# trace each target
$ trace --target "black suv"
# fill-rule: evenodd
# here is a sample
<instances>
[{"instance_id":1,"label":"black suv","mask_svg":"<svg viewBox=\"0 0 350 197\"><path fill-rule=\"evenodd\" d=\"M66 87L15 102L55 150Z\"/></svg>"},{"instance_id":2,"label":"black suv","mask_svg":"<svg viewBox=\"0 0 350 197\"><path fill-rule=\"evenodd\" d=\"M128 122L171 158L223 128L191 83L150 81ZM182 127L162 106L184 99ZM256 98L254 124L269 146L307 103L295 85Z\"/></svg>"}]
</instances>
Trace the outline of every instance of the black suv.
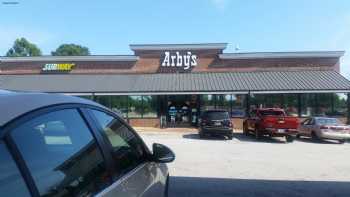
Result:
<instances>
[{"instance_id":1,"label":"black suv","mask_svg":"<svg viewBox=\"0 0 350 197\"><path fill-rule=\"evenodd\" d=\"M202 138L208 135L220 135L227 136L228 138L232 140L233 136L233 125L232 123L228 112L224 110L209 110L202 113L199 124L199 132L200 138Z\"/></svg>"}]
</instances>

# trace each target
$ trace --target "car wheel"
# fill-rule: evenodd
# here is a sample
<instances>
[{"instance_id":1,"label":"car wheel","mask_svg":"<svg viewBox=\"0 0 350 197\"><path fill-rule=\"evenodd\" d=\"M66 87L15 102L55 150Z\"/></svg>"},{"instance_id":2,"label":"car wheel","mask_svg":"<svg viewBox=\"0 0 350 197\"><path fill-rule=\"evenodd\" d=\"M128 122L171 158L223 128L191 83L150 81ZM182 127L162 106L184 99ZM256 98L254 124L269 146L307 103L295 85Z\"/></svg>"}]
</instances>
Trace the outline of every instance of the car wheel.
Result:
<instances>
[{"instance_id":1,"label":"car wheel","mask_svg":"<svg viewBox=\"0 0 350 197\"><path fill-rule=\"evenodd\" d=\"M201 139L205 137L205 135L201 132L199 132L199 138L201 138Z\"/></svg>"},{"instance_id":2,"label":"car wheel","mask_svg":"<svg viewBox=\"0 0 350 197\"><path fill-rule=\"evenodd\" d=\"M243 124L243 134L247 136L249 135L249 132L246 124Z\"/></svg>"},{"instance_id":3,"label":"car wheel","mask_svg":"<svg viewBox=\"0 0 350 197\"><path fill-rule=\"evenodd\" d=\"M260 140L261 139L261 135L259 131L257 130L259 129L255 129L254 134L255 134L255 138L256 140Z\"/></svg>"},{"instance_id":4,"label":"car wheel","mask_svg":"<svg viewBox=\"0 0 350 197\"><path fill-rule=\"evenodd\" d=\"M300 139L301 135L299 134L297 134L296 137L298 139Z\"/></svg>"},{"instance_id":5,"label":"car wheel","mask_svg":"<svg viewBox=\"0 0 350 197\"><path fill-rule=\"evenodd\" d=\"M311 139L315 142L321 141L320 140L320 139L314 131L311 133Z\"/></svg>"},{"instance_id":6,"label":"car wheel","mask_svg":"<svg viewBox=\"0 0 350 197\"><path fill-rule=\"evenodd\" d=\"M345 140L339 140L337 141L341 144L344 144L345 142Z\"/></svg>"},{"instance_id":7,"label":"car wheel","mask_svg":"<svg viewBox=\"0 0 350 197\"><path fill-rule=\"evenodd\" d=\"M286 142L290 143L294 141L294 137L289 135L285 136L286 140Z\"/></svg>"},{"instance_id":8,"label":"car wheel","mask_svg":"<svg viewBox=\"0 0 350 197\"><path fill-rule=\"evenodd\" d=\"M232 133L227 136L229 140L232 140L233 138L233 134Z\"/></svg>"}]
</instances>

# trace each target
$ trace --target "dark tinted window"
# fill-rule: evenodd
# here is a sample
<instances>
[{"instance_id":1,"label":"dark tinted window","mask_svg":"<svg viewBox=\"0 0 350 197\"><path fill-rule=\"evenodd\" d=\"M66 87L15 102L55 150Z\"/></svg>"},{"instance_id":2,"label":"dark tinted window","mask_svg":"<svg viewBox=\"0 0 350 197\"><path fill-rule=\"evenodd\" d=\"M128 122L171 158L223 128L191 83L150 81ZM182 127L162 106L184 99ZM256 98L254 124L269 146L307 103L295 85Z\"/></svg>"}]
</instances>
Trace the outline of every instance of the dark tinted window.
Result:
<instances>
[{"instance_id":1,"label":"dark tinted window","mask_svg":"<svg viewBox=\"0 0 350 197\"><path fill-rule=\"evenodd\" d=\"M108 139L113 149L114 154L112 155L117 162L120 172L123 173L127 172L145 161L145 153L143 145L141 140L120 121L117 119L105 113L100 111L92 110L93 113Z\"/></svg>"},{"instance_id":2,"label":"dark tinted window","mask_svg":"<svg viewBox=\"0 0 350 197\"><path fill-rule=\"evenodd\" d=\"M266 110L263 110L258 112L263 116L282 116L285 114L281 111Z\"/></svg>"},{"instance_id":3,"label":"dark tinted window","mask_svg":"<svg viewBox=\"0 0 350 197\"><path fill-rule=\"evenodd\" d=\"M35 118L14 129L11 134L21 153L33 177L41 196L89 196L94 194L106 187L109 183L104 161L100 152L88 128L79 113L73 109L68 109L49 113Z\"/></svg>"},{"instance_id":4,"label":"dark tinted window","mask_svg":"<svg viewBox=\"0 0 350 197\"><path fill-rule=\"evenodd\" d=\"M205 112L204 117L208 119L214 120L229 119L230 117L229 118L229 113L227 112L214 111L212 112Z\"/></svg>"},{"instance_id":5,"label":"dark tinted window","mask_svg":"<svg viewBox=\"0 0 350 197\"><path fill-rule=\"evenodd\" d=\"M9 153L4 143L0 141L0 196L22 197L30 196L30 194L24 181L13 159Z\"/></svg>"}]
</instances>

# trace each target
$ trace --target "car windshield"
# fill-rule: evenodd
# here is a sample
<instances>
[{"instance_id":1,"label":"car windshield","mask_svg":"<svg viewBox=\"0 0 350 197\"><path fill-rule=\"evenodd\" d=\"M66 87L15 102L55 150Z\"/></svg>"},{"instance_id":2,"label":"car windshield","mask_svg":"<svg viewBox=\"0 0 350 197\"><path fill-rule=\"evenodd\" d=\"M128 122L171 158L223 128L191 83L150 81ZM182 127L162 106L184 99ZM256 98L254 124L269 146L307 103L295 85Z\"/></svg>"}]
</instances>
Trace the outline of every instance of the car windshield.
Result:
<instances>
[{"instance_id":1,"label":"car windshield","mask_svg":"<svg viewBox=\"0 0 350 197\"><path fill-rule=\"evenodd\" d=\"M229 119L229 115L228 112L206 112L206 115L205 116L209 119Z\"/></svg>"},{"instance_id":2,"label":"car windshield","mask_svg":"<svg viewBox=\"0 0 350 197\"><path fill-rule=\"evenodd\" d=\"M263 116L282 116L285 114L281 111L267 110L264 110L260 111L260 114Z\"/></svg>"},{"instance_id":3,"label":"car windshield","mask_svg":"<svg viewBox=\"0 0 350 197\"><path fill-rule=\"evenodd\" d=\"M335 118L318 118L317 120L316 118L316 123L320 125L338 125L342 123Z\"/></svg>"}]
</instances>

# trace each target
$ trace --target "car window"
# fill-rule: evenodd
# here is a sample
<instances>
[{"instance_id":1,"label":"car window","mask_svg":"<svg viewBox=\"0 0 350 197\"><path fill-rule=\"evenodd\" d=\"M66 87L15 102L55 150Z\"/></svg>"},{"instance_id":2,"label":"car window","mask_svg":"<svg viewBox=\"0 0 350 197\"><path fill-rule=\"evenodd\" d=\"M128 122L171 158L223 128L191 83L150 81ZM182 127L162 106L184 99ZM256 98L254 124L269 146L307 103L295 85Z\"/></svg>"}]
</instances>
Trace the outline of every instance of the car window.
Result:
<instances>
[{"instance_id":1,"label":"car window","mask_svg":"<svg viewBox=\"0 0 350 197\"><path fill-rule=\"evenodd\" d=\"M29 197L30 195L29 191L22 176L21 175L13 159L7 149L5 144L4 143L0 141L0 196L5 196L9 195L12 197Z\"/></svg>"},{"instance_id":2,"label":"car window","mask_svg":"<svg viewBox=\"0 0 350 197\"><path fill-rule=\"evenodd\" d=\"M27 165L41 196L90 196L100 191L109 185L108 175L103 158L89 129L77 110L73 109L65 109L67 110L56 111L36 117L14 129L11 133L12 137Z\"/></svg>"},{"instance_id":3,"label":"car window","mask_svg":"<svg viewBox=\"0 0 350 197\"><path fill-rule=\"evenodd\" d=\"M322 125L338 125L342 123L338 120L339 119L334 118L319 118L316 120L317 124Z\"/></svg>"},{"instance_id":4,"label":"car window","mask_svg":"<svg viewBox=\"0 0 350 197\"><path fill-rule=\"evenodd\" d=\"M144 162L146 158L146 154L141 139L136 136L133 132L129 130L127 126L119 120L103 112L95 110L91 110L96 118L99 124L106 136L113 149L113 157L117 163L119 170L120 174L123 174L131 170L140 164Z\"/></svg>"},{"instance_id":5,"label":"car window","mask_svg":"<svg viewBox=\"0 0 350 197\"><path fill-rule=\"evenodd\" d=\"M315 123L315 122L314 118L311 118L308 123L308 125L314 125Z\"/></svg>"},{"instance_id":6,"label":"car window","mask_svg":"<svg viewBox=\"0 0 350 197\"><path fill-rule=\"evenodd\" d=\"M260 110L259 113L263 116L282 116L285 114L281 111L267 110Z\"/></svg>"},{"instance_id":7,"label":"car window","mask_svg":"<svg viewBox=\"0 0 350 197\"><path fill-rule=\"evenodd\" d=\"M305 119L302 123L302 125L308 125L310 121L309 117L308 119Z\"/></svg>"},{"instance_id":8,"label":"car window","mask_svg":"<svg viewBox=\"0 0 350 197\"><path fill-rule=\"evenodd\" d=\"M211 120L218 120L225 119L229 119L229 113L227 112L217 112L213 111L215 112L208 112L206 113L206 117Z\"/></svg>"}]
</instances>

